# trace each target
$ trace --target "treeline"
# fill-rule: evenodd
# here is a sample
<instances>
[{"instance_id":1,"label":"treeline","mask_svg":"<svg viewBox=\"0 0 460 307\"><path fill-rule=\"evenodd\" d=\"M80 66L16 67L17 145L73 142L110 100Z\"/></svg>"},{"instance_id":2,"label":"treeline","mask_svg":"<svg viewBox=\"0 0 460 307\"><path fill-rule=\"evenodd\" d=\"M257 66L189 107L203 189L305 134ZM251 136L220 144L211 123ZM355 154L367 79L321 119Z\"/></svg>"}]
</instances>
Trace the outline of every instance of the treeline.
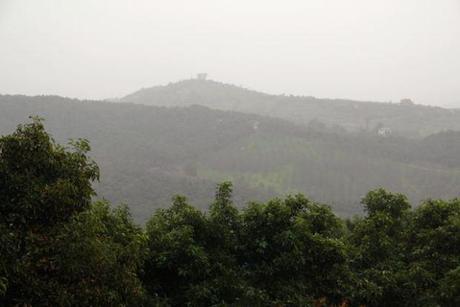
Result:
<instances>
[{"instance_id":1,"label":"treeline","mask_svg":"<svg viewBox=\"0 0 460 307\"><path fill-rule=\"evenodd\" d=\"M93 201L95 194L91 183L99 177L99 167L88 157L89 145L85 140L72 141L68 146L57 145L47 133L39 119L34 119L32 123L20 126L13 134L0 138L0 306L321 306L345 305L390 306L460 306L460 200L429 200L412 210L405 196L380 189L368 193L362 200L366 216L346 221L336 216L328 206L316 203L300 195L270 201L266 203L251 203L241 211L232 204L232 185L226 181L217 187L214 201L206 212L196 209L184 197L176 196L170 208L158 210L143 228L135 225L126 206L113 209L104 201Z\"/></svg>"}]
</instances>

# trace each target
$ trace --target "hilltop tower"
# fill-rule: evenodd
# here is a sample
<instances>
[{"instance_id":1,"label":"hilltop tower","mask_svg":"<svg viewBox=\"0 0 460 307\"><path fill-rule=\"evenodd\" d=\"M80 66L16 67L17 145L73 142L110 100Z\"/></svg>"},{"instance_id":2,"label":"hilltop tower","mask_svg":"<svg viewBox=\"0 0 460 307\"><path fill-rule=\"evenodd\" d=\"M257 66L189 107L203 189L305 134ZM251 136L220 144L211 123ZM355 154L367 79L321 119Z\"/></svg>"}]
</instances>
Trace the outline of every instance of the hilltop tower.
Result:
<instances>
[{"instance_id":1,"label":"hilltop tower","mask_svg":"<svg viewBox=\"0 0 460 307\"><path fill-rule=\"evenodd\" d=\"M196 77L197 80L206 80L208 75L207 73L198 73Z\"/></svg>"}]
</instances>

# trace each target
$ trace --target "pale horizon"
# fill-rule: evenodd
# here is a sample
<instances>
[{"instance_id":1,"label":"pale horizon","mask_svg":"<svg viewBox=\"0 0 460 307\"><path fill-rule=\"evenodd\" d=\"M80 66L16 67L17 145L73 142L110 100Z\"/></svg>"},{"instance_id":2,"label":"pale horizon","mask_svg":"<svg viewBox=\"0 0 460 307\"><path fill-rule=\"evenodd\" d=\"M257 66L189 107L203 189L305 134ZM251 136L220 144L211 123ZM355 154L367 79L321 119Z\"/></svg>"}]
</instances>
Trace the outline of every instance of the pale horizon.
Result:
<instances>
[{"instance_id":1,"label":"pale horizon","mask_svg":"<svg viewBox=\"0 0 460 307\"><path fill-rule=\"evenodd\" d=\"M439 106L460 107L460 2L455 0L429 1L374 1L356 0L344 2L336 0L294 1L220 1L202 0L191 2L172 1L165 3L146 1L92 1L64 2L56 0L31 1L23 0L0 0L0 94L51 95L98 100L123 96L142 88L166 84L193 77L200 72L207 72L210 79L266 93L379 102L397 102L403 98L411 98L415 103Z\"/></svg>"}]
</instances>

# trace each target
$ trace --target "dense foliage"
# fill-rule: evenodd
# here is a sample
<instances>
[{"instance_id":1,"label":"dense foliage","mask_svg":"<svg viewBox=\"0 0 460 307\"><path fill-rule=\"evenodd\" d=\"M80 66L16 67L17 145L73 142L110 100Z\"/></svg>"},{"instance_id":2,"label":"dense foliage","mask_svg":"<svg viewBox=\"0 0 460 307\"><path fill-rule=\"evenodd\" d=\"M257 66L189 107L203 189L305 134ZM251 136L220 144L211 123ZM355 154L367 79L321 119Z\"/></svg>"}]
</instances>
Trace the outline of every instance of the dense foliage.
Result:
<instances>
[{"instance_id":1,"label":"dense foliage","mask_svg":"<svg viewBox=\"0 0 460 307\"><path fill-rule=\"evenodd\" d=\"M86 140L72 141L69 147L58 146L46 132L40 119L35 119L29 124L20 126L13 134L0 138L0 306L299 306L356 305L379 306L459 306L460 299L460 200L429 200L413 210L406 197L379 189L369 192L362 201L366 215L352 220L342 220L333 213L329 207L312 201L300 195L251 204L241 211L232 203L232 185L226 181L217 187L214 201L205 213L190 205L184 197L176 196L170 208L157 210L144 229L134 224L126 207L113 208L105 201L93 201L92 181L98 179L98 167L87 155L90 148Z\"/></svg>"}]
</instances>

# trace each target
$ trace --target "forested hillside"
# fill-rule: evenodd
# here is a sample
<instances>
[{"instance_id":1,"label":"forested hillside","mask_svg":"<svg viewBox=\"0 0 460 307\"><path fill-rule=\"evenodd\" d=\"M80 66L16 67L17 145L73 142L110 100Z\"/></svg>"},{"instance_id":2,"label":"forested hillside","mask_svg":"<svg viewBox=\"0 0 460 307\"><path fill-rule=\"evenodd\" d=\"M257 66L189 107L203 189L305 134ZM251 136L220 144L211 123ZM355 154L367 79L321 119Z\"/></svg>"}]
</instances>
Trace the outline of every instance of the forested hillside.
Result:
<instances>
[{"instance_id":1,"label":"forested hillside","mask_svg":"<svg viewBox=\"0 0 460 307\"><path fill-rule=\"evenodd\" d=\"M445 130L460 130L460 110L425 106L415 104L408 99L402 99L402 103L383 103L356 101L340 99L328 99L300 96L270 95L210 80L191 79L165 85L142 89L122 98L121 101L160 106L188 106L197 104L216 109L236 111L281 118L303 125L307 125L314 121L319 121L331 127L339 126L351 131L369 131L384 127L390 129L394 135L416 138L422 137Z\"/></svg>"},{"instance_id":2,"label":"forested hillside","mask_svg":"<svg viewBox=\"0 0 460 307\"><path fill-rule=\"evenodd\" d=\"M203 206L207 211L197 209L181 196L176 196L170 207L158 210L149 218L145 228L135 225L126 207L114 207L103 201L91 201L95 193L91 184L100 177L98 165L88 157L90 146L86 140L75 141L64 147L51 140L39 118L20 126L11 134L0 138L0 306L275 306L459 306L460 299L460 200L429 200L413 210L405 196L380 189L370 191L361 201L365 213L364 217L347 220L337 217L328 206L317 203L300 194L264 202L253 202L240 211L232 202L232 185L228 181L218 185L213 202Z\"/></svg>"},{"instance_id":3,"label":"forested hillside","mask_svg":"<svg viewBox=\"0 0 460 307\"><path fill-rule=\"evenodd\" d=\"M309 126L295 125L283 120L234 112L213 110L199 106L171 108L91 101L81 101L53 96L28 97L24 96L0 96L0 134L12 133L18 123L26 121L30 114L45 118L45 125L57 141L64 142L71 138L87 138L92 146L91 156L97 160L101 168L102 180L96 186L99 195L115 203L128 202L137 221L145 221L155 208L166 206L174 194L183 194L199 206L210 202L215 184L224 180L233 180L235 187L234 201L241 206L251 199L263 201L275 196L301 192L317 201L329 203L336 213L347 216L362 212L358 201L369 190L380 187L407 194L414 205L426 198L452 198L460 195L460 133L454 131L437 134L418 140L393 136L381 137L375 131L349 133L339 129L331 129L319 124Z\"/></svg>"}]
</instances>

